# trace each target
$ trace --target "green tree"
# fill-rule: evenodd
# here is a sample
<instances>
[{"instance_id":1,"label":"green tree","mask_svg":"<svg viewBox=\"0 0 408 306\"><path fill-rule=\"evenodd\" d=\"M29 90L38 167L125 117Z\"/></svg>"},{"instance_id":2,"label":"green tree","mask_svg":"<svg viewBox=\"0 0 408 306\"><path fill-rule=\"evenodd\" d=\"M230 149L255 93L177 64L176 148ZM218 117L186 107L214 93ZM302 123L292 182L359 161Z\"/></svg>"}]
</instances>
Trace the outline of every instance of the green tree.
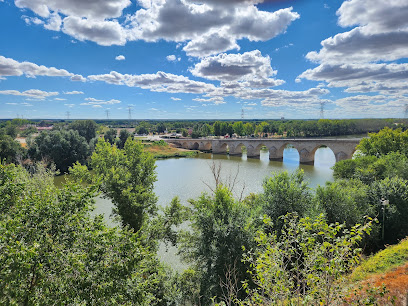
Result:
<instances>
[{"instance_id":1,"label":"green tree","mask_svg":"<svg viewBox=\"0 0 408 306\"><path fill-rule=\"evenodd\" d=\"M33 160L38 161L44 160L50 163L54 163L57 169L63 172L66 172L70 166L76 162L84 163L88 157L89 149L88 143L84 137L80 136L78 132L73 130L55 130L57 131L43 132L39 134L29 146L28 154Z\"/></svg>"},{"instance_id":2,"label":"green tree","mask_svg":"<svg viewBox=\"0 0 408 306\"><path fill-rule=\"evenodd\" d=\"M164 305L170 302L164 299L171 294L166 293L166 276L164 270L156 256L144 244L140 237L127 229L106 227L101 216L91 217L90 213L92 209L96 188L92 185L85 185L80 182L68 182L60 188L56 188L53 183L53 174L37 167L37 173L30 175L21 167L0 165L0 303L4 305L38 305L107 304Z\"/></svg>"},{"instance_id":3,"label":"green tree","mask_svg":"<svg viewBox=\"0 0 408 306\"><path fill-rule=\"evenodd\" d=\"M105 132L104 137L105 141L109 142L112 146L116 141L117 133L117 130L112 128Z\"/></svg>"},{"instance_id":4,"label":"green tree","mask_svg":"<svg viewBox=\"0 0 408 306\"><path fill-rule=\"evenodd\" d=\"M244 134L249 136L253 134L254 134L255 130L254 126L250 123L245 123L244 126Z\"/></svg>"},{"instance_id":5,"label":"green tree","mask_svg":"<svg viewBox=\"0 0 408 306\"><path fill-rule=\"evenodd\" d=\"M334 177L337 179L350 179L354 177L355 177L356 171L359 169L366 169L371 165L377 161L377 158L373 156L363 156L353 159L345 160L337 162L336 163L333 167L334 172L333 173Z\"/></svg>"},{"instance_id":6,"label":"green tree","mask_svg":"<svg viewBox=\"0 0 408 306\"><path fill-rule=\"evenodd\" d=\"M275 229L279 230L283 224L279 217L287 214L296 212L299 216L303 217L304 216L313 209L312 204L312 197L310 189L304 179L304 172L300 170L291 174L285 171L285 172L278 173L269 178L265 179L263 186L263 193L260 194L259 199L261 202L264 214L271 218L271 219L274 224Z\"/></svg>"},{"instance_id":7,"label":"green tree","mask_svg":"<svg viewBox=\"0 0 408 306\"><path fill-rule=\"evenodd\" d=\"M132 136L130 132L129 131L125 129L121 129L119 135L118 148L123 149L126 142L128 138Z\"/></svg>"},{"instance_id":8,"label":"green tree","mask_svg":"<svg viewBox=\"0 0 408 306\"><path fill-rule=\"evenodd\" d=\"M11 136L3 134L0 133L0 163L4 161L7 163L13 163L17 162L18 156L22 154L23 153L23 149L20 144L11 137Z\"/></svg>"},{"instance_id":9,"label":"green tree","mask_svg":"<svg viewBox=\"0 0 408 306\"><path fill-rule=\"evenodd\" d=\"M319 186L316 190L316 202L325 212L328 223L344 223L349 228L356 224L364 222L364 217L367 216L375 217L375 211L374 206L370 203L369 194L369 186L364 184L359 180L354 179L350 180L337 180L331 183L328 182L326 186Z\"/></svg>"},{"instance_id":10,"label":"green tree","mask_svg":"<svg viewBox=\"0 0 408 306\"><path fill-rule=\"evenodd\" d=\"M254 244L255 222L251 215L251 208L246 203L234 200L230 191L225 187L218 185L213 196L204 194L196 200L190 200L191 208L189 221L191 222L191 230L181 232L179 241L180 249L183 259L191 263L193 268L196 270L199 276L201 304L208 305L212 297L216 296L218 300L222 299L224 289L221 284L227 282L226 275L228 271L234 270L234 275L238 280L238 284L248 278L248 265L242 262L243 248L249 249L255 246ZM240 292L240 298L244 292Z\"/></svg>"},{"instance_id":11,"label":"green tree","mask_svg":"<svg viewBox=\"0 0 408 306\"><path fill-rule=\"evenodd\" d=\"M221 123L220 121L216 121L213 125L214 135L217 136L222 136L221 131Z\"/></svg>"},{"instance_id":12,"label":"green tree","mask_svg":"<svg viewBox=\"0 0 408 306\"><path fill-rule=\"evenodd\" d=\"M11 124L7 124L5 128L5 134L10 136L13 140L14 139L17 137L17 129L15 125Z\"/></svg>"},{"instance_id":13,"label":"green tree","mask_svg":"<svg viewBox=\"0 0 408 306\"><path fill-rule=\"evenodd\" d=\"M161 123L157 124L157 133L160 134L164 133L166 129L166 127L164 123L163 122L159 122Z\"/></svg>"},{"instance_id":14,"label":"green tree","mask_svg":"<svg viewBox=\"0 0 408 306\"><path fill-rule=\"evenodd\" d=\"M245 134L244 131L245 131L244 129L244 125L242 121L237 121L239 122L235 122L233 125L234 132L239 136L243 136Z\"/></svg>"},{"instance_id":15,"label":"green tree","mask_svg":"<svg viewBox=\"0 0 408 306\"><path fill-rule=\"evenodd\" d=\"M369 136L371 137L362 139L357 147L362 153L366 155L381 156L385 155L391 152L399 152L404 155L408 156L408 130L404 132L400 129L393 130L387 127L386 127L377 133L370 133Z\"/></svg>"},{"instance_id":16,"label":"green tree","mask_svg":"<svg viewBox=\"0 0 408 306\"><path fill-rule=\"evenodd\" d=\"M206 123L207 124L203 124L200 129L200 134L205 137L211 135L212 133L212 129L210 125Z\"/></svg>"},{"instance_id":17,"label":"green tree","mask_svg":"<svg viewBox=\"0 0 408 306\"><path fill-rule=\"evenodd\" d=\"M394 244L408 235L408 224L407 220L408 212L408 181L397 177L393 177L391 178L386 178L380 181L377 181L370 185L369 194L370 201L375 209L374 215L378 217L380 229L384 228L384 239L380 238L383 246L387 244ZM388 204L384 206L382 200L388 200Z\"/></svg>"},{"instance_id":18,"label":"green tree","mask_svg":"<svg viewBox=\"0 0 408 306\"><path fill-rule=\"evenodd\" d=\"M96 137L96 133L98 126L95 121L91 120L76 120L69 125L69 128L78 131L79 135L80 135L86 139L89 144L90 140Z\"/></svg>"},{"instance_id":19,"label":"green tree","mask_svg":"<svg viewBox=\"0 0 408 306\"><path fill-rule=\"evenodd\" d=\"M296 304L325 305L333 305L342 302L342 278L359 261L361 250L357 248L364 235L370 232L370 223L364 226L356 225L350 230L346 229L344 225L334 224L327 224L322 214L315 219L305 218L298 219L297 214L288 214L282 217L283 227L279 236L275 234L268 234L260 231L256 238L259 248L254 253L248 253L246 260L252 264L252 279L258 287L254 290L247 290L250 295L246 304L253 305L273 305L277 304L288 305ZM270 226L271 221L266 219L266 224Z\"/></svg>"},{"instance_id":20,"label":"green tree","mask_svg":"<svg viewBox=\"0 0 408 306\"><path fill-rule=\"evenodd\" d=\"M358 179L367 184L369 184L377 180L381 180L387 177L391 178L392 177L397 176L404 179L408 179L408 157L398 152L391 152L386 155L378 157L372 156L359 156L354 159L337 162L333 167L334 172L333 173L335 178L345 178L347 179L354 178Z\"/></svg>"},{"instance_id":21,"label":"green tree","mask_svg":"<svg viewBox=\"0 0 408 306\"><path fill-rule=\"evenodd\" d=\"M148 221L149 217L156 214L157 208L156 204L157 199L153 191L153 184L156 180L155 167L155 162L152 156L143 150L143 144L128 137L123 150L111 145L105 141L101 140L97 143L95 150L91 158L91 164L95 172L101 181L101 189L104 195L112 200L114 207L113 214L119 217L124 226L128 225L137 232Z\"/></svg>"},{"instance_id":22,"label":"green tree","mask_svg":"<svg viewBox=\"0 0 408 306\"><path fill-rule=\"evenodd\" d=\"M137 132L139 135L148 134L149 134L149 124L146 122L142 121L141 123L140 121L138 128L137 127Z\"/></svg>"}]
</instances>

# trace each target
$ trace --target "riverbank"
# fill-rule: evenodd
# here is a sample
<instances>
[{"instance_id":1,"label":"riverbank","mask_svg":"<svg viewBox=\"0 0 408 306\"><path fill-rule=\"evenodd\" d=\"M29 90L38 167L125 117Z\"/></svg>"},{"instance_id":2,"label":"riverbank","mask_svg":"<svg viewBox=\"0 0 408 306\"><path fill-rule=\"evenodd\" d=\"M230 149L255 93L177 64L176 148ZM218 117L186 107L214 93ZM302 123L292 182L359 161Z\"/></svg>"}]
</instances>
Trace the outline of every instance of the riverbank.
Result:
<instances>
[{"instance_id":1,"label":"riverbank","mask_svg":"<svg viewBox=\"0 0 408 306\"><path fill-rule=\"evenodd\" d=\"M152 154L155 159L162 159L178 157L192 157L198 154L199 151L195 150L187 150L179 148L174 147L168 144L162 140L158 141L150 142L144 142L145 150L146 151Z\"/></svg>"}]
</instances>

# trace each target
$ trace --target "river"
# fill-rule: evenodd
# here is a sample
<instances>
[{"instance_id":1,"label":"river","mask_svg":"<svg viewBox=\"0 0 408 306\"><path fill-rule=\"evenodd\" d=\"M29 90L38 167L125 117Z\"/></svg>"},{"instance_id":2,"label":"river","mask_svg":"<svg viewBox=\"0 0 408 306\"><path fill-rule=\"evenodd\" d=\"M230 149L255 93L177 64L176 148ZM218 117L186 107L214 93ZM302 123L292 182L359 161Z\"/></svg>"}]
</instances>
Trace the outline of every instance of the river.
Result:
<instances>
[{"instance_id":1,"label":"river","mask_svg":"<svg viewBox=\"0 0 408 306\"><path fill-rule=\"evenodd\" d=\"M268 151L262 151L259 159L247 158L245 154L241 157L225 155L213 155L209 153L201 153L192 158L173 158L156 161L157 180L155 184L155 192L158 197L158 205L163 207L169 204L173 197L178 196L183 204L187 204L187 199L196 198L203 192L211 192L207 185L214 186L214 180L211 169L213 163L221 167L221 176L225 183L232 182L234 177L236 176L233 192L236 197L243 196L253 193L262 192L262 181L274 172L287 171L292 172L299 168L303 169L306 179L312 188L333 180L333 172L331 168L336 161L333 152L327 148L321 148L316 151L314 166L308 165L300 165L297 149L286 148L284 152L284 162L269 161ZM180 271L185 267L179 260L175 248L166 249L163 244L160 248L159 254L163 261ZM115 224L109 217L113 205L109 200L97 197L95 213L104 215L107 222L111 225Z\"/></svg>"}]
</instances>

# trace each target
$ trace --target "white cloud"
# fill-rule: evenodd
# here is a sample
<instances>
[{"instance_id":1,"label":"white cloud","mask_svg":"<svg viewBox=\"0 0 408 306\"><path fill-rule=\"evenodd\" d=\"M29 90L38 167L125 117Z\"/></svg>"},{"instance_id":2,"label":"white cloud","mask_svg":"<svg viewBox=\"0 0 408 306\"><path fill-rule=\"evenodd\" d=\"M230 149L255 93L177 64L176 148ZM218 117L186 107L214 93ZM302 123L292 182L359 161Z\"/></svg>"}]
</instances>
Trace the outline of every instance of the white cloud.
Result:
<instances>
[{"instance_id":1,"label":"white cloud","mask_svg":"<svg viewBox=\"0 0 408 306\"><path fill-rule=\"evenodd\" d=\"M235 38L225 33L223 35L219 30L215 30L217 31L207 33L190 41L183 49L188 56L201 57L207 56L234 49L241 50Z\"/></svg>"},{"instance_id":2,"label":"white cloud","mask_svg":"<svg viewBox=\"0 0 408 306\"><path fill-rule=\"evenodd\" d=\"M353 26L355 25L368 26L372 32L379 32L392 31L402 29L407 29L408 25L408 3L403 0L349 0L343 2L337 13L339 16L339 24L344 27Z\"/></svg>"},{"instance_id":3,"label":"white cloud","mask_svg":"<svg viewBox=\"0 0 408 306\"><path fill-rule=\"evenodd\" d=\"M169 55L165 58L169 61L176 61L176 59L177 59L175 55Z\"/></svg>"},{"instance_id":4,"label":"white cloud","mask_svg":"<svg viewBox=\"0 0 408 306\"><path fill-rule=\"evenodd\" d=\"M408 57L408 31L399 30L394 32L372 33L366 28L358 27L348 32L340 33L321 42L323 48L318 52L309 52L306 57L310 60L315 62L334 63L351 63L362 62L385 61L393 61L401 58Z\"/></svg>"},{"instance_id":5,"label":"white cloud","mask_svg":"<svg viewBox=\"0 0 408 306\"><path fill-rule=\"evenodd\" d=\"M145 89L150 89L150 91L176 93L206 93L215 89L215 85L191 80L187 77L163 72L160 71L155 74L147 74L137 75L123 74L113 71L108 74L98 75L91 75L87 78L92 81L102 81L111 84L122 85L126 85L130 87L137 87Z\"/></svg>"},{"instance_id":6,"label":"white cloud","mask_svg":"<svg viewBox=\"0 0 408 306\"><path fill-rule=\"evenodd\" d=\"M122 103L121 102L120 100L112 99L107 101L103 100L100 100L92 98L86 98L85 100L91 102L82 103L79 105L88 105L92 106L96 105L100 106L101 105L110 105Z\"/></svg>"},{"instance_id":7,"label":"white cloud","mask_svg":"<svg viewBox=\"0 0 408 306\"><path fill-rule=\"evenodd\" d=\"M27 25L36 24L34 25L38 25L45 24L43 23L45 22L40 19L36 17L31 17L23 16L22 15L23 19Z\"/></svg>"},{"instance_id":8,"label":"white cloud","mask_svg":"<svg viewBox=\"0 0 408 306\"><path fill-rule=\"evenodd\" d=\"M97 102L101 102L105 100L102 100L89 97L84 99L86 100L85 101Z\"/></svg>"},{"instance_id":9,"label":"white cloud","mask_svg":"<svg viewBox=\"0 0 408 306\"><path fill-rule=\"evenodd\" d=\"M181 101L182 99L174 97L169 98L174 101Z\"/></svg>"},{"instance_id":10,"label":"white cloud","mask_svg":"<svg viewBox=\"0 0 408 306\"><path fill-rule=\"evenodd\" d=\"M6 103L4 104L11 105L18 105L18 103Z\"/></svg>"},{"instance_id":11,"label":"white cloud","mask_svg":"<svg viewBox=\"0 0 408 306\"><path fill-rule=\"evenodd\" d=\"M335 100L334 103L337 107L334 111L338 113L340 109L342 115L353 118L366 117L364 118L373 117L381 117L385 118L390 117L399 117L403 114L405 105L408 103L408 98L401 96L392 97L383 95L370 96L366 95L356 95L358 96L353 96Z\"/></svg>"},{"instance_id":12,"label":"white cloud","mask_svg":"<svg viewBox=\"0 0 408 306\"><path fill-rule=\"evenodd\" d=\"M263 57L258 49L250 52L246 52L242 54L225 54L225 53L215 56L205 58L199 63L195 65L194 69L190 70L193 75L212 80L225 81L230 81L249 80L255 78L265 79L278 73L272 69L269 56Z\"/></svg>"},{"instance_id":13,"label":"white cloud","mask_svg":"<svg viewBox=\"0 0 408 306\"><path fill-rule=\"evenodd\" d=\"M36 89L31 89L22 92L15 90L4 90L0 91L0 94L5 95L9 95L22 96L36 99L41 100L43 100L48 97L55 96L59 94L58 92L48 92Z\"/></svg>"},{"instance_id":14,"label":"white cloud","mask_svg":"<svg viewBox=\"0 0 408 306\"><path fill-rule=\"evenodd\" d=\"M56 31L60 31L62 23L62 20L58 12L53 12L55 13L51 14L48 20L48 23L44 25L44 28L48 30Z\"/></svg>"},{"instance_id":15,"label":"white cloud","mask_svg":"<svg viewBox=\"0 0 408 306\"><path fill-rule=\"evenodd\" d=\"M64 94L73 95L80 94L84 94L84 92L80 91L72 91L68 92L64 92Z\"/></svg>"},{"instance_id":16,"label":"white cloud","mask_svg":"<svg viewBox=\"0 0 408 306\"><path fill-rule=\"evenodd\" d=\"M215 105L225 104L226 103L222 97L215 97L211 98L195 98L191 100L203 103L211 103Z\"/></svg>"},{"instance_id":17,"label":"white cloud","mask_svg":"<svg viewBox=\"0 0 408 306\"><path fill-rule=\"evenodd\" d=\"M401 62L396 62L408 58L408 6L408 1L394 0L390 1L380 0L349 0L343 2L337 13L339 17L339 24L345 27L358 26L351 30L321 41L322 47L319 52L309 52L306 57L311 61L320 64L316 68L305 71L298 77L297 82L304 78L310 80L327 82L330 87L344 87L346 92L352 93L371 92L377 92L389 95L396 95L408 92L406 81L408 76L408 64Z\"/></svg>"},{"instance_id":18,"label":"white cloud","mask_svg":"<svg viewBox=\"0 0 408 306\"><path fill-rule=\"evenodd\" d=\"M27 8L44 18L48 18L52 12L58 11L65 15L71 15L99 19L120 17L124 8L128 7L132 2L129 0L85 0L87 1L79 0L15 0L15 5L20 8Z\"/></svg>"},{"instance_id":19,"label":"white cloud","mask_svg":"<svg viewBox=\"0 0 408 306\"><path fill-rule=\"evenodd\" d=\"M59 101L64 101L67 99L61 98L54 98L54 100Z\"/></svg>"},{"instance_id":20,"label":"white cloud","mask_svg":"<svg viewBox=\"0 0 408 306\"><path fill-rule=\"evenodd\" d=\"M86 78L81 75L74 75L71 77L71 81L75 81L86 82Z\"/></svg>"},{"instance_id":21,"label":"white cloud","mask_svg":"<svg viewBox=\"0 0 408 306\"><path fill-rule=\"evenodd\" d=\"M70 108L74 107L76 105L74 104L64 104L64 106L68 106Z\"/></svg>"},{"instance_id":22,"label":"white cloud","mask_svg":"<svg viewBox=\"0 0 408 306\"><path fill-rule=\"evenodd\" d=\"M66 34L71 36L78 40L82 41L89 40L97 43L103 46L120 45L124 45L126 42L126 34L124 30L117 20L112 21L108 20L86 19L79 17L73 16L69 16L63 19L63 26L62 31Z\"/></svg>"},{"instance_id":23,"label":"white cloud","mask_svg":"<svg viewBox=\"0 0 408 306\"><path fill-rule=\"evenodd\" d=\"M19 62L13 59L4 57L5 56L0 56L0 76L20 76L24 74L26 77L30 77L35 78L36 76L65 77L73 77L77 76L73 74L64 69L58 69L54 67L47 67L42 65L40 66L36 64L29 62L25 61L23 62Z\"/></svg>"},{"instance_id":24,"label":"white cloud","mask_svg":"<svg viewBox=\"0 0 408 306\"><path fill-rule=\"evenodd\" d=\"M125 56L121 55L119 55L115 57L115 60L121 61L125 60Z\"/></svg>"},{"instance_id":25,"label":"white cloud","mask_svg":"<svg viewBox=\"0 0 408 306\"><path fill-rule=\"evenodd\" d=\"M203 56L237 48L236 40L244 38L254 41L266 41L285 31L288 25L300 16L290 8L282 9L275 12L260 11L257 7L248 2L244 5L236 5L236 1L222 4L229 4L227 15L225 7L217 5L218 1L205 1L205 5L199 5L178 0L168 0L164 1L156 1L149 7L138 11L129 19L133 28L130 33L132 39L143 39L147 41L156 41L162 39L180 42L185 41L191 41L184 49L190 56Z\"/></svg>"},{"instance_id":26,"label":"white cloud","mask_svg":"<svg viewBox=\"0 0 408 306\"><path fill-rule=\"evenodd\" d=\"M155 41L162 40L180 42L188 42L184 49L190 56L206 56L239 48L237 41L246 38L252 41L267 41L284 32L293 21L299 18L299 14L295 12L290 8L281 9L274 12L262 11L255 5L264 1L228 0L220 1L208 0L202 1L178 0L139 0L138 3L142 8L123 16L124 9L131 5L131 0L15 0L16 7L30 9L38 16L36 22L45 23L45 29L57 31L61 29L65 33L81 41L89 40L105 46L116 45L123 45L128 41L142 40L147 41ZM33 23L29 18L26 22Z\"/></svg>"}]
</instances>

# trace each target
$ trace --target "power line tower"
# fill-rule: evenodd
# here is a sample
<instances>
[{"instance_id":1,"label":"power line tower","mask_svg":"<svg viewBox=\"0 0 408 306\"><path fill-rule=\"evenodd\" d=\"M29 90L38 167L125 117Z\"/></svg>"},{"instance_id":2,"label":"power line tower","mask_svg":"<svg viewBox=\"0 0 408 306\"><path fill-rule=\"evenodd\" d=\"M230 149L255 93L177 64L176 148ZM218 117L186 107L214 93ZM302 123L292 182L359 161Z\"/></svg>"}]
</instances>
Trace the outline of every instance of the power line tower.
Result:
<instances>
[{"instance_id":1,"label":"power line tower","mask_svg":"<svg viewBox=\"0 0 408 306\"><path fill-rule=\"evenodd\" d=\"M242 107L241 112L241 119L244 120L245 114L244 115L244 110Z\"/></svg>"},{"instance_id":2,"label":"power line tower","mask_svg":"<svg viewBox=\"0 0 408 306\"><path fill-rule=\"evenodd\" d=\"M105 110L106 116L109 121L109 112L110 114L109 110Z\"/></svg>"},{"instance_id":3,"label":"power line tower","mask_svg":"<svg viewBox=\"0 0 408 306\"><path fill-rule=\"evenodd\" d=\"M130 106L128 106L128 116L129 122L132 118L132 107Z\"/></svg>"},{"instance_id":4,"label":"power line tower","mask_svg":"<svg viewBox=\"0 0 408 306\"><path fill-rule=\"evenodd\" d=\"M70 112L68 111L67 110L66 115L67 120L71 119L70 118Z\"/></svg>"},{"instance_id":5,"label":"power line tower","mask_svg":"<svg viewBox=\"0 0 408 306\"><path fill-rule=\"evenodd\" d=\"M324 107L326 103L327 102L321 101L320 104L320 119L324 119Z\"/></svg>"}]
</instances>

